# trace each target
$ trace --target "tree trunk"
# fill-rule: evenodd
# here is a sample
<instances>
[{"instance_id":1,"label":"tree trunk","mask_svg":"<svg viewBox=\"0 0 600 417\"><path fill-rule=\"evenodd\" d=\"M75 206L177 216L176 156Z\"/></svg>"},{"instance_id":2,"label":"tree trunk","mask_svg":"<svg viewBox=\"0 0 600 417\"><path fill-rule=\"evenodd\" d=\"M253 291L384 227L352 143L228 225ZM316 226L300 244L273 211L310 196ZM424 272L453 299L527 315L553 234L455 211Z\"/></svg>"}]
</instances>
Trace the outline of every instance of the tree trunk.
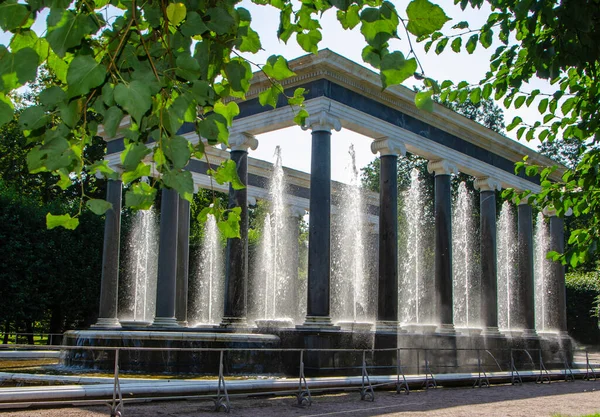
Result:
<instances>
[{"instance_id":1,"label":"tree trunk","mask_svg":"<svg viewBox=\"0 0 600 417\"><path fill-rule=\"evenodd\" d=\"M4 344L8 344L9 338L10 326L10 322L9 320L5 320L3 343Z\"/></svg>"},{"instance_id":2,"label":"tree trunk","mask_svg":"<svg viewBox=\"0 0 600 417\"><path fill-rule=\"evenodd\" d=\"M26 323L26 329L28 344L33 345L34 345L34 327L32 322L28 321Z\"/></svg>"}]
</instances>

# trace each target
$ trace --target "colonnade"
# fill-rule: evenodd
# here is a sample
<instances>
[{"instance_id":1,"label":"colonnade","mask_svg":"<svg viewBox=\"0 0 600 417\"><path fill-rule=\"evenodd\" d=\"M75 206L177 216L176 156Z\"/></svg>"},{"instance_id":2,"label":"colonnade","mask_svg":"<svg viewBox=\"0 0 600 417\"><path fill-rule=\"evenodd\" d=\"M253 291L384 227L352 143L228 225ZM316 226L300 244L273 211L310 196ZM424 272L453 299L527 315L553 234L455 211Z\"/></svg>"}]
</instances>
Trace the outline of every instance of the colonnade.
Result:
<instances>
[{"instance_id":1,"label":"colonnade","mask_svg":"<svg viewBox=\"0 0 600 417\"><path fill-rule=\"evenodd\" d=\"M331 148L332 131L341 130L341 123L324 110L307 118L304 128L312 133L307 299L307 315L299 330L336 329L330 317ZM189 242L189 203L178 196L174 190L162 189L156 314L152 327L173 328L186 325ZM385 137L372 141L371 150L380 155L381 165L380 178L378 287L376 332L397 332L399 328L398 303L398 225L397 160L406 153L405 145L396 138ZM435 176L435 270L434 274L435 306L434 321L439 324L437 333L450 334L455 332L453 321L452 266L451 175L458 172L456 165L447 159L430 159L427 170ZM501 189L500 182L486 175L475 178L474 186L480 192L481 319L484 335L498 335L498 308L496 228L496 191ZM225 329L246 328L248 265L248 201L247 188L236 190L229 188L229 207L241 207L240 238L227 241L224 311L221 327ZM106 214L100 305L97 327L119 327L117 313L120 222L122 182L108 179L107 200L114 206ZM518 284L514 290L516 314L521 320L516 326L524 330L524 336L535 336L532 209L523 199L518 207ZM256 149L258 142L252 135L238 134L230 138L230 158L236 162L239 179L246 185L248 180L248 149ZM566 308L563 265L553 262L550 271L552 293L558 298L551 321L558 324L558 332L566 332ZM564 251L563 219L547 209L544 214L549 218L550 250Z\"/></svg>"}]
</instances>

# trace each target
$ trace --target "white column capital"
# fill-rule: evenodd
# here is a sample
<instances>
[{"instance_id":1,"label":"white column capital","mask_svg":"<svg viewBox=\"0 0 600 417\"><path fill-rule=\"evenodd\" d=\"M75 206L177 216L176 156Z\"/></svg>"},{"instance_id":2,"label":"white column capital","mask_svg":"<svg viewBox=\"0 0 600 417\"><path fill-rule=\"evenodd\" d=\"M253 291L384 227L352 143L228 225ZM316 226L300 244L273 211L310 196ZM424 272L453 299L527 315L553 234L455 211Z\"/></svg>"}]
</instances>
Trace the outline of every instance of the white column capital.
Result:
<instances>
[{"instance_id":1,"label":"white column capital","mask_svg":"<svg viewBox=\"0 0 600 417\"><path fill-rule=\"evenodd\" d=\"M556 209L551 205L550 205L543 208L542 212L545 217L551 217L556 216Z\"/></svg>"},{"instance_id":2,"label":"white column capital","mask_svg":"<svg viewBox=\"0 0 600 417\"><path fill-rule=\"evenodd\" d=\"M249 151L247 149L256 150L258 146L258 141L253 135L244 132L236 134L230 136L228 141L229 145L228 147L233 151ZM225 150L228 146L222 145L222 148Z\"/></svg>"},{"instance_id":3,"label":"white column capital","mask_svg":"<svg viewBox=\"0 0 600 417\"><path fill-rule=\"evenodd\" d=\"M474 189L481 191L493 191L501 189L501 184L498 180L488 177L480 177L475 179L474 184Z\"/></svg>"},{"instance_id":4,"label":"white column capital","mask_svg":"<svg viewBox=\"0 0 600 417\"><path fill-rule=\"evenodd\" d=\"M406 149L405 144L394 138L385 137L374 140L371 144L371 150L374 155L378 153L382 156L390 155L397 156L402 155L403 157L406 153Z\"/></svg>"},{"instance_id":5,"label":"white column capital","mask_svg":"<svg viewBox=\"0 0 600 417\"><path fill-rule=\"evenodd\" d=\"M251 196L249 194L247 197L247 201L248 205L255 206L257 204L257 200L255 196Z\"/></svg>"},{"instance_id":6,"label":"white column capital","mask_svg":"<svg viewBox=\"0 0 600 417\"><path fill-rule=\"evenodd\" d=\"M314 132L321 131L325 131L330 132L333 130L340 131L342 126L340 120L329 113L329 112L323 110L306 118L304 125L302 127L303 130L307 130L310 129Z\"/></svg>"},{"instance_id":7,"label":"white column capital","mask_svg":"<svg viewBox=\"0 0 600 417\"><path fill-rule=\"evenodd\" d=\"M449 175L453 173L456 174L458 173L458 169L455 164L448 160L443 159L441 160L432 160L428 162L427 168L429 173L435 173L435 175Z\"/></svg>"}]
</instances>

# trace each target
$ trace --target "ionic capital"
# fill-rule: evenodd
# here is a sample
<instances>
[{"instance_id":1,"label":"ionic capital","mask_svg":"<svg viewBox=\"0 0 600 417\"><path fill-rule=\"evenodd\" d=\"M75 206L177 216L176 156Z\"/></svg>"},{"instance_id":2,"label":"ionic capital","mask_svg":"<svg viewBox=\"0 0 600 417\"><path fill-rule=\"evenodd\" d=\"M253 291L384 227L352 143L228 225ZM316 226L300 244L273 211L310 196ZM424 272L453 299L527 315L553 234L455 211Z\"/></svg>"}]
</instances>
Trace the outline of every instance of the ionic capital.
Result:
<instances>
[{"instance_id":1,"label":"ionic capital","mask_svg":"<svg viewBox=\"0 0 600 417\"><path fill-rule=\"evenodd\" d=\"M229 148L233 151L249 151L247 149L256 150L258 146L258 141L253 135L246 133L240 133L230 136L229 141Z\"/></svg>"},{"instance_id":2,"label":"ionic capital","mask_svg":"<svg viewBox=\"0 0 600 417\"><path fill-rule=\"evenodd\" d=\"M404 144L398 140L391 138L386 137L374 140L371 144L371 150L374 155L378 153L382 156L391 155L396 156L400 155L404 156L406 153L406 148Z\"/></svg>"},{"instance_id":3,"label":"ionic capital","mask_svg":"<svg viewBox=\"0 0 600 417\"><path fill-rule=\"evenodd\" d=\"M451 162L447 160L433 160L428 162L427 168L429 173L435 173L435 175L449 175L453 173L457 175L458 171L457 166Z\"/></svg>"},{"instance_id":4,"label":"ionic capital","mask_svg":"<svg viewBox=\"0 0 600 417\"><path fill-rule=\"evenodd\" d=\"M542 212L545 217L553 217L557 215L556 210L553 205L550 205L543 208Z\"/></svg>"},{"instance_id":5,"label":"ionic capital","mask_svg":"<svg viewBox=\"0 0 600 417\"><path fill-rule=\"evenodd\" d=\"M498 180L488 177L481 177L475 179L474 184L474 189L481 191L493 191L501 189L501 184Z\"/></svg>"},{"instance_id":6,"label":"ionic capital","mask_svg":"<svg viewBox=\"0 0 600 417\"><path fill-rule=\"evenodd\" d=\"M302 127L303 130L312 130L312 132L323 131L331 132L333 130L340 131L342 126L340 120L329 113L323 110L306 118L304 125Z\"/></svg>"}]
</instances>

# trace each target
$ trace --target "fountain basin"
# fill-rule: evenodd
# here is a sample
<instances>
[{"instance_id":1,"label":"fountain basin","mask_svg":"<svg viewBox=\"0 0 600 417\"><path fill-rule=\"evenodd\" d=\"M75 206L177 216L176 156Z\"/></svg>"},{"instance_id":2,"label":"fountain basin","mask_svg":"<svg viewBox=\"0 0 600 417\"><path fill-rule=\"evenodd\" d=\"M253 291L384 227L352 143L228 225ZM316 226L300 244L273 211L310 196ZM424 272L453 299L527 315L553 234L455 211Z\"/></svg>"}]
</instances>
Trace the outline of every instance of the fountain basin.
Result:
<instances>
[{"instance_id":1,"label":"fountain basin","mask_svg":"<svg viewBox=\"0 0 600 417\"><path fill-rule=\"evenodd\" d=\"M400 326L402 327L401 328L409 333L422 334L431 334L435 333L437 328L438 328L438 325L432 324L404 324Z\"/></svg>"},{"instance_id":2,"label":"fountain basin","mask_svg":"<svg viewBox=\"0 0 600 417\"><path fill-rule=\"evenodd\" d=\"M63 345L76 347L93 346L95 350L75 349L66 349L61 356L60 365L80 367L91 370L114 371L115 348L125 348L119 352L119 366L122 371L146 373L213 374L218 373L220 349L227 351L224 358L225 369L230 373L279 373L281 360L279 351L236 351L230 349L278 349L280 345L280 338L274 335L239 333L199 332L192 329L183 328L176 330L92 330L69 331L64 334ZM184 351L152 350L143 348L173 348L200 349ZM112 348L105 350L101 347Z\"/></svg>"},{"instance_id":3,"label":"fountain basin","mask_svg":"<svg viewBox=\"0 0 600 417\"><path fill-rule=\"evenodd\" d=\"M153 322L149 321L129 320L119 320L119 322L123 328L137 328L150 326Z\"/></svg>"},{"instance_id":4,"label":"fountain basin","mask_svg":"<svg viewBox=\"0 0 600 417\"><path fill-rule=\"evenodd\" d=\"M350 322L342 321L341 322L337 322L337 324L342 330L346 330L356 332L367 332L371 331L373 327L373 323L367 322L358 322L354 321Z\"/></svg>"},{"instance_id":5,"label":"fountain basin","mask_svg":"<svg viewBox=\"0 0 600 417\"><path fill-rule=\"evenodd\" d=\"M456 328L456 331L461 334L466 335L479 335L481 334L483 329L481 328Z\"/></svg>"},{"instance_id":6,"label":"fountain basin","mask_svg":"<svg viewBox=\"0 0 600 417\"><path fill-rule=\"evenodd\" d=\"M280 329L290 329L295 327L293 320L288 318L284 318L282 319L263 319L255 320L255 323L259 331L263 330Z\"/></svg>"}]
</instances>

